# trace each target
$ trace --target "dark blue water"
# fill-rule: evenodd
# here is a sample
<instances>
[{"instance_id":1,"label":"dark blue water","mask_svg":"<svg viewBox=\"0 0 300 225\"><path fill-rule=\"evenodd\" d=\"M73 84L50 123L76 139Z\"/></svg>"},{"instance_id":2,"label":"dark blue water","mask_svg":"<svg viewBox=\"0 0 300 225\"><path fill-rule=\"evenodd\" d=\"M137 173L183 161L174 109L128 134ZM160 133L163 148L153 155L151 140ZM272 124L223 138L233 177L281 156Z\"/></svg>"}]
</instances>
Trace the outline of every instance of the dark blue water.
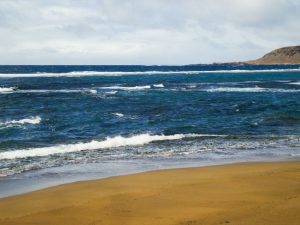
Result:
<instances>
[{"instance_id":1,"label":"dark blue water","mask_svg":"<svg viewBox=\"0 0 300 225\"><path fill-rule=\"evenodd\" d=\"M0 66L0 176L5 177L28 171L71 165L85 165L91 163L126 161L144 161L159 162L164 160L176 161L179 166L181 161L192 160L200 163L204 160L214 162L227 159L236 161L279 159L298 156L300 152L300 66L204 65L192 65L188 66Z\"/></svg>"}]
</instances>

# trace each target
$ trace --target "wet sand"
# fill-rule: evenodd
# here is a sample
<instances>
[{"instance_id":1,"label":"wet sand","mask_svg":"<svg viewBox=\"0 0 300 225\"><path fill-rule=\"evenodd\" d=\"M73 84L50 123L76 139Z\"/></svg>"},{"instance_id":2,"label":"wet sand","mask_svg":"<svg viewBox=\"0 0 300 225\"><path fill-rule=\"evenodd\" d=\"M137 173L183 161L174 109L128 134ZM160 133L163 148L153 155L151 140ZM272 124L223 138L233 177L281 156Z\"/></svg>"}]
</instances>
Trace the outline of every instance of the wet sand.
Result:
<instances>
[{"instance_id":1,"label":"wet sand","mask_svg":"<svg viewBox=\"0 0 300 225\"><path fill-rule=\"evenodd\" d=\"M0 199L0 225L19 225L34 224L53 225L57 224L66 225L105 225L115 224L124 225L129 224L166 225L170 224L187 225L216 224L226 224L251 225L256 224L271 225L298 225L300 220L300 162L274 162L270 163L246 163L196 168L164 170L90 181L78 182L45 189L26 194Z\"/></svg>"}]
</instances>

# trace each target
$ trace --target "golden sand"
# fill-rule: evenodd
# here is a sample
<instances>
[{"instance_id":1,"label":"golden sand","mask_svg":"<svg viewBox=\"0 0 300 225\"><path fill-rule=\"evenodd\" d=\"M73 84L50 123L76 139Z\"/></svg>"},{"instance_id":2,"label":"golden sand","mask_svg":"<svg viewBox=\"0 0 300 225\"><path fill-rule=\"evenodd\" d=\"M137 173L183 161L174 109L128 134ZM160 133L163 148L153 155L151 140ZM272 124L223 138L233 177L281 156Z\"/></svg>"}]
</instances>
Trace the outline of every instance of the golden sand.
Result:
<instances>
[{"instance_id":1,"label":"golden sand","mask_svg":"<svg viewBox=\"0 0 300 225\"><path fill-rule=\"evenodd\" d=\"M0 225L25 225L29 224L44 225L109 225L113 224L124 225L130 224L143 225L166 225L170 224L187 225L219 224L252 225L300 225L300 162L277 162L275 163L252 163L196 168L164 170L110 178L93 181L78 182L59 186L8 198L0 199Z\"/></svg>"}]
</instances>

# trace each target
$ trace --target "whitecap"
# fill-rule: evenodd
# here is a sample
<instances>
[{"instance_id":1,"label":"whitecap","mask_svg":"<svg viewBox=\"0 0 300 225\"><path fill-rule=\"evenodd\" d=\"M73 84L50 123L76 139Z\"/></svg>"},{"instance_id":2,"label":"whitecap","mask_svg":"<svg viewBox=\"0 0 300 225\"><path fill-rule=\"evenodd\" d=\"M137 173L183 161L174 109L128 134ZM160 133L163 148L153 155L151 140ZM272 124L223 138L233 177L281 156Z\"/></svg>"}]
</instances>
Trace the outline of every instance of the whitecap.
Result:
<instances>
[{"instance_id":1,"label":"whitecap","mask_svg":"<svg viewBox=\"0 0 300 225\"><path fill-rule=\"evenodd\" d=\"M109 92L105 92L105 94L108 94L113 95L117 93L119 91L107 91Z\"/></svg>"},{"instance_id":2,"label":"whitecap","mask_svg":"<svg viewBox=\"0 0 300 225\"><path fill-rule=\"evenodd\" d=\"M267 90L265 88L255 87L242 88L234 87L220 87L216 88L211 88L206 90L206 91L211 92L262 92Z\"/></svg>"},{"instance_id":3,"label":"whitecap","mask_svg":"<svg viewBox=\"0 0 300 225\"><path fill-rule=\"evenodd\" d=\"M33 117L31 117L18 120L12 120L0 123L0 125L9 126L17 125L32 124L39 124L41 121L42 120L41 117L37 116Z\"/></svg>"},{"instance_id":4,"label":"whitecap","mask_svg":"<svg viewBox=\"0 0 300 225\"><path fill-rule=\"evenodd\" d=\"M22 93L20 94L27 93L35 93L39 94L48 93L78 93L93 94L97 94L97 90L93 89L28 89L24 90L13 88L0 88L0 94L2 93L6 94L17 93Z\"/></svg>"},{"instance_id":5,"label":"whitecap","mask_svg":"<svg viewBox=\"0 0 300 225\"><path fill-rule=\"evenodd\" d=\"M299 72L300 68L296 68L298 69L273 69L251 70L223 70L191 71L131 71L133 72L125 71L116 71L112 72L104 71L76 71L64 73L30 73L32 74L26 73L20 73L16 74L10 73L7 74L3 73L0 74L0 78L3 77L63 77L69 77L92 76L115 76L138 75L153 75L176 74L188 74L186 75L195 74L218 73L258 73L265 72L263 73L272 72Z\"/></svg>"},{"instance_id":6,"label":"whitecap","mask_svg":"<svg viewBox=\"0 0 300 225\"><path fill-rule=\"evenodd\" d=\"M111 113L114 115L120 117L124 117L124 114L120 113L116 112L118 113Z\"/></svg>"},{"instance_id":7,"label":"whitecap","mask_svg":"<svg viewBox=\"0 0 300 225\"><path fill-rule=\"evenodd\" d=\"M129 90L127 91L134 90L139 90L150 89L151 87L150 85L146 85L144 86L134 86L130 87L124 86L115 86L105 87L101 87L101 89L105 89L120 90Z\"/></svg>"},{"instance_id":8,"label":"whitecap","mask_svg":"<svg viewBox=\"0 0 300 225\"><path fill-rule=\"evenodd\" d=\"M141 134L128 137L118 136L112 137L108 137L103 140L99 141L97 140L93 140L89 142L81 142L73 144L63 144L50 147L35 148L19 150L8 151L0 153L0 159L11 159L33 157L38 157L51 155L55 154L59 154L89 150L106 149L119 147L132 146L138 146L148 144L155 141L177 140L179 139L195 137L216 136L224 136L222 135L215 135L193 134L185 134L163 135L153 135L147 133Z\"/></svg>"},{"instance_id":9,"label":"whitecap","mask_svg":"<svg viewBox=\"0 0 300 225\"><path fill-rule=\"evenodd\" d=\"M0 87L0 93L5 93L3 94L10 93L11 93L15 91L16 89L16 87Z\"/></svg>"},{"instance_id":10,"label":"whitecap","mask_svg":"<svg viewBox=\"0 0 300 225\"><path fill-rule=\"evenodd\" d=\"M300 81L298 82L292 82L288 84L296 85L300 85Z\"/></svg>"},{"instance_id":11,"label":"whitecap","mask_svg":"<svg viewBox=\"0 0 300 225\"><path fill-rule=\"evenodd\" d=\"M154 84L153 87L159 88L163 88L164 86L164 84L160 83L162 84Z\"/></svg>"},{"instance_id":12,"label":"whitecap","mask_svg":"<svg viewBox=\"0 0 300 225\"><path fill-rule=\"evenodd\" d=\"M270 88L252 87L247 87L243 88L237 87L220 87L216 88L210 88L205 90L205 91L210 92L252 92L256 93L261 92L272 92L277 93L275 92L281 93L298 92L300 92L300 90L292 89L284 89Z\"/></svg>"},{"instance_id":13,"label":"whitecap","mask_svg":"<svg viewBox=\"0 0 300 225\"><path fill-rule=\"evenodd\" d=\"M92 89L87 91L90 93L93 94L97 94L97 90Z\"/></svg>"}]
</instances>

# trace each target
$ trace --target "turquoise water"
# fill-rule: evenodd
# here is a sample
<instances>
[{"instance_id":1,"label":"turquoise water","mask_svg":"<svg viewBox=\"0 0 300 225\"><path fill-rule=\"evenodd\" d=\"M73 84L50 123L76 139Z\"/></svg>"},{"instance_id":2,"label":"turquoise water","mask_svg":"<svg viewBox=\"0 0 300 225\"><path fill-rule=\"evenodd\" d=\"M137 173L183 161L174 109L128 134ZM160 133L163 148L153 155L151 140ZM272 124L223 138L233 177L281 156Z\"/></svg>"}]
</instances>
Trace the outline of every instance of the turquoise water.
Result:
<instances>
[{"instance_id":1,"label":"turquoise water","mask_svg":"<svg viewBox=\"0 0 300 225\"><path fill-rule=\"evenodd\" d=\"M81 165L108 163L102 170L109 170L115 162L137 162L142 169L144 163L151 162L164 167L164 162L175 162L179 167L181 162L187 165L189 160L194 163L208 162L217 163L226 160L239 161L280 159L297 157L300 153L300 66L277 66L195 65L193 66L0 66L0 175L2 179L31 171L37 171L49 168L63 168L67 166L76 166L80 171Z\"/></svg>"}]
</instances>

